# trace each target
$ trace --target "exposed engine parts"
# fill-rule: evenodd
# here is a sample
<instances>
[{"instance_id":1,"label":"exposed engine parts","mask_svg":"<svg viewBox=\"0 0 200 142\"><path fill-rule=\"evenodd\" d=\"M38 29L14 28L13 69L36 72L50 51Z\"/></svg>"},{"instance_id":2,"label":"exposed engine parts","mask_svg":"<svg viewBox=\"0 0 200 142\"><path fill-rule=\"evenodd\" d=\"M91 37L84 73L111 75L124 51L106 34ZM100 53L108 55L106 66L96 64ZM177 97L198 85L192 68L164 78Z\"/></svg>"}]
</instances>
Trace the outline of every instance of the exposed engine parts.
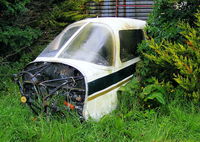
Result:
<instances>
[{"instance_id":1,"label":"exposed engine parts","mask_svg":"<svg viewBox=\"0 0 200 142\"><path fill-rule=\"evenodd\" d=\"M82 116L84 103L86 91L85 90L85 83L83 75L76 69L70 66L59 63L43 62L36 62L30 64L21 72L15 76L15 80L16 80L20 88L21 96L21 102L26 103L32 110L35 114L46 113L46 115L53 115L55 114L64 115L68 112L74 111L75 110L82 119L84 117Z\"/></svg>"}]
</instances>

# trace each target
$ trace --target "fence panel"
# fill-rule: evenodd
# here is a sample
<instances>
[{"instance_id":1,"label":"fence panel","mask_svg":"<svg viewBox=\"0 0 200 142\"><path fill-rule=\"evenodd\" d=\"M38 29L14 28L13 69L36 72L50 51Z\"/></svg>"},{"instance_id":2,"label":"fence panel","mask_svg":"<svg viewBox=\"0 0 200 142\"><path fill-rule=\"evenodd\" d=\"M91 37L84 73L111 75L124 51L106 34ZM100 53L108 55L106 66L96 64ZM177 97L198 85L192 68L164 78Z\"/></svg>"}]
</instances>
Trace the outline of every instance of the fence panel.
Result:
<instances>
[{"instance_id":1,"label":"fence panel","mask_svg":"<svg viewBox=\"0 0 200 142\"><path fill-rule=\"evenodd\" d=\"M92 2L87 3L87 7L89 8L88 13L95 16L102 17L128 17L137 19L146 20L149 14L152 11L153 3L154 5L153 0L106 0L102 1L97 3L97 2L90 1Z\"/></svg>"}]
</instances>

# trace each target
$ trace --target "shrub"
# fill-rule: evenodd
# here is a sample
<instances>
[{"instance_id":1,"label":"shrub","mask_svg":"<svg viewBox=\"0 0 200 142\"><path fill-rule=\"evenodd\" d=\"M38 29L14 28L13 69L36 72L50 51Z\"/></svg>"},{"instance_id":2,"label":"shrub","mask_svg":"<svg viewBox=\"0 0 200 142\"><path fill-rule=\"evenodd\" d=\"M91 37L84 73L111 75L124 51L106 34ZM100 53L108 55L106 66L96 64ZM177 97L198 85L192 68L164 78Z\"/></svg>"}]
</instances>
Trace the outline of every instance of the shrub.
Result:
<instances>
[{"instance_id":1,"label":"shrub","mask_svg":"<svg viewBox=\"0 0 200 142\"><path fill-rule=\"evenodd\" d=\"M0 51L1 49L0 56L0 61L5 60L16 61L20 55L19 52L32 44L35 39L37 39L40 35L40 31L37 29L35 29L30 26L22 26L24 21L22 20L24 16L24 15L28 10L25 6L30 3L30 0L11 1L9 0L3 0L1 1L0 2L0 8L1 6L0 13L0 45L1 43Z\"/></svg>"},{"instance_id":2,"label":"shrub","mask_svg":"<svg viewBox=\"0 0 200 142\"><path fill-rule=\"evenodd\" d=\"M185 39L185 44L176 43L172 43L168 41L164 41L158 44L153 40L148 41L149 45L149 49L150 47L154 52L154 54L148 54L144 53L144 56L148 59L154 62L157 66L156 70L163 69L161 70L166 70L166 73L164 77L163 75L163 80L175 81L177 84L173 86L176 87L178 86L185 91L185 95L191 98L196 102L200 102L200 83L199 85L200 79L200 50L199 46L200 40L200 26L199 28L200 22L200 15L198 12L197 17L198 20L196 24L196 28L192 28L189 24L183 24L180 27L185 30L184 31L180 33Z\"/></svg>"},{"instance_id":3,"label":"shrub","mask_svg":"<svg viewBox=\"0 0 200 142\"><path fill-rule=\"evenodd\" d=\"M182 42L183 38L180 34L181 30L181 29L178 25L181 21L187 23L192 26L194 25L196 19L194 15L198 11L200 7L199 6L200 2L195 0L154 0L155 4L154 8L150 16L149 15L148 24L149 25L147 28L148 36L152 37L153 38L158 42L162 41L162 39L178 42Z\"/></svg>"},{"instance_id":4,"label":"shrub","mask_svg":"<svg viewBox=\"0 0 200 142\"><path fill-rule=\"evenodd\" d=\"M42 45L46 45L48 42L50 40L66 26L71 23L78 20L82 19L89 16L85 12L84 3L89 0L56 0L44 1L36 0L32 1L28 0L18 0L14 1L8 0L1 0L0 3L0 45L1 43L0 52L0 62L4 61L18 61L24 53L34 52L35 48L37 48Z\"/></svg>"},{"instance_id":5,"label":"shrub","mask_svg":"<svg viewBox=\"0 0 200 142\"><path fill-rule=\"evenodd\" d=\"M153 39L144 42L139 48L147 48L146 51L139 49L140 53L142 53L144 61L138 65L137 69L138 69L137 73L143 72L139 74L142 79L141 83L148 89L157 84L147 83L146 79L147 80L153 76L159 80L172 85L174 88L170 89L165 93L162 92L162 94L168 94L169 99L169 94L173 94L172 92L177 95L177 90L182 90L181 97L185 97L190 99L196 103L200 101L200 83L199 85L200 79L200 50L199 46L200 40L200 15L198 12L196 15L197 21L193 27L188 24L183 23L178 26L183 31L179 33L183 37L184 41L183 43L178 43L165 40L162 40L162 42L157 42ZM142 71L144 67L148 68L146 72ZM152 92L150 91L146 91L148 95ZM149 63L148 65L144 63ZM142 95L143 93L139 94Z\"/></svg>"},{"instance_id":6,"label":"shrub","mask_svg":"<svg viewBox=\"0 0 200 142\"><path fill-rule=\"evenodd\" d=\"M200 102L200 83L200 51L199 46L200 40L199 35L200 31L199 24L200 26L199 1L177 0L172 0L168 1L164 0L155 0L155 6L152 13L147 21L148 25L146 29L147 33L147 38L150 40L143 41L138 48L137 52L140 54L142 61L137 64L136 70L137 82L137 86L135 86L133 82L132 85L127 86L123 93L126 94L132 94L129 96L135 96L129 102L134 100L137 98L140 106L144 109L149 108L154 108L163 105L167 104L170 100L180 98L186 101L190 100L194 103ZM132 91L126 92L131 89ZM138 90L136 92L132 90Z\"/></svg>"}]
</instances>

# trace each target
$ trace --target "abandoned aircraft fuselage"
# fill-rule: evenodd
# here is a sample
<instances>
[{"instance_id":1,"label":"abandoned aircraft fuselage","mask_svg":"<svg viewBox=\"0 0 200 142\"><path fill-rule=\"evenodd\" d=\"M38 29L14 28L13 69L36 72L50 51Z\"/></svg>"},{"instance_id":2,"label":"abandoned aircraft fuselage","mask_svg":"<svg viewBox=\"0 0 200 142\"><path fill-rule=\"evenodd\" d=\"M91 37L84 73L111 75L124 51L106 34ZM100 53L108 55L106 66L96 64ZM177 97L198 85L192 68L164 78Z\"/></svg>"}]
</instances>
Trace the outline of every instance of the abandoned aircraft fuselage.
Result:
<instances>
[{"instance_id":1,"label":"abandoned aircraft fuselage","mask_svg":"<svg viewBox=\"0 0 200 142\"><path fill-rule=\"evenodd\" d=\"M145 25L144 21L125 18L89 18L70 25L59 34L35 60L25 67L25 68L22 72L18 74L18 82L22 96L21 101L27 104L36 113L44 112L48 114L76 110L80 117L87 119L90 117L97 120L117 107L117 97L116 92L118 88L128 82L131 78L134 71L135 65L140 59L136 54L137 44L141 42L144 38L143 29Z\"/></svg>"}]
</instances>

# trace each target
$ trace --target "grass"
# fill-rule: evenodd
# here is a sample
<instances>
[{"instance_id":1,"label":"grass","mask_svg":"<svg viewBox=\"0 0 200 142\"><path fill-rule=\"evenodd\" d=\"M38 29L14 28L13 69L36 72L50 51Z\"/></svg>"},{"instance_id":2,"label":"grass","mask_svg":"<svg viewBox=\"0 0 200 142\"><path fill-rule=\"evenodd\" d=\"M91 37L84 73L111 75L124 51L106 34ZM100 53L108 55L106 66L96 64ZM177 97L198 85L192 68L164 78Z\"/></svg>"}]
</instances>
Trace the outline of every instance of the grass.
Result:
<instances>
[{"instance_id":1,"label":"grass","mask_svg":"<svg viewBox=\"0 0 200 142\"><path fill-rule=\"evenodd\" d=\"M162 141L171 142L181 141L190 142L195 142L200 141L200 113L196 106L188 103L183 105L180 105L177 100L174 100L163 109L153 110L139 111L136 107L128 108L124 105L120 108L112 113L104 117L98 122L90 121L81 123L80 121L73 117L69 117L65 119L50 119L40 116L33 115L29 108L20 103L20 96L18 88L10 79L4 78L1 85L0 100L0 142L65 142L69 141L76 142L109 142L107 141L116 142L131 142L135 141L140 142L164 142ZM15 72L11 70L7 72ZM5 70L5 66L3 70Z\"/></svg>"}]
</instances>

